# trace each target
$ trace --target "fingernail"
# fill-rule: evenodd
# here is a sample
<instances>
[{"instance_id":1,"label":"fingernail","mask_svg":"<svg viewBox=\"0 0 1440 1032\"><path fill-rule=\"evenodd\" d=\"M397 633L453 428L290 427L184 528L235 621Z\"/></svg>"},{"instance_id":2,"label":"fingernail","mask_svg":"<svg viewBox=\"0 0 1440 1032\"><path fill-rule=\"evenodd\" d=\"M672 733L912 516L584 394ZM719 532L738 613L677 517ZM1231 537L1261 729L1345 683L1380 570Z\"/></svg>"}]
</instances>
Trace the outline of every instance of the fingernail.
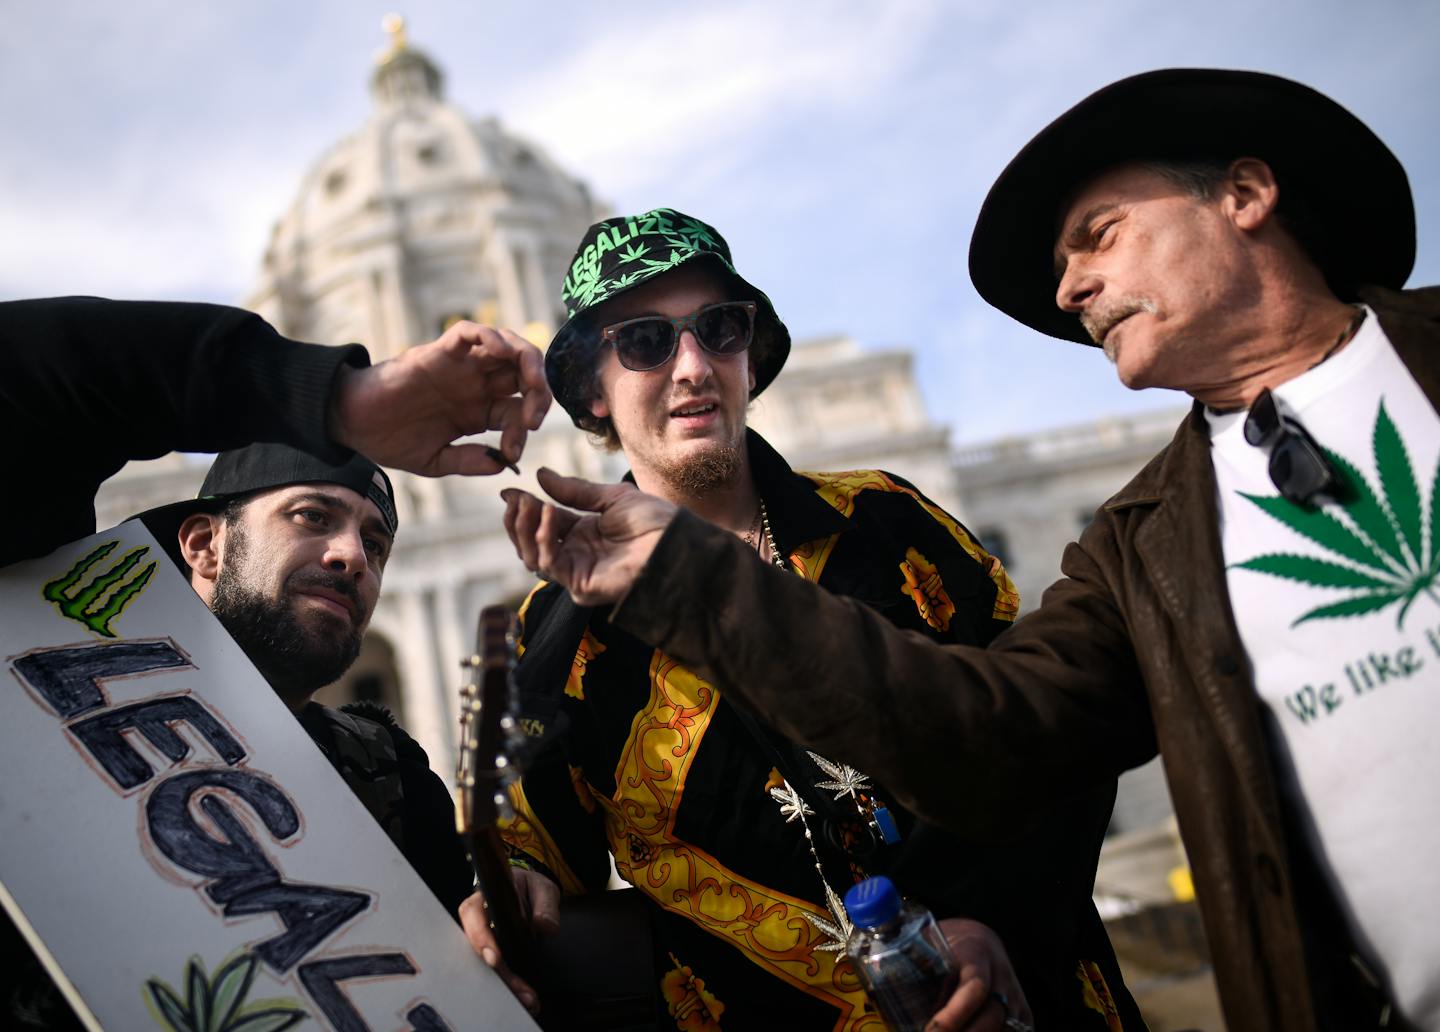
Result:
<instances>
[{"instance_id":1,"label":"fingernail","mask_svg":"<svg viewBox=\"0 0 1440 1032\"><path fill-rule=\"evenodd\" d=\"M487 946L482 948L481 952L482 958L489 967L496 968L498 961L498 956L496 952L492 947Z\"/></svg>"},{"instance_id":2,"label":"fingernail","mask_svg":"<svg viewBox=\"0 0 1440 1032\"><path fill-rule=\"evenodd\" d=\"M520 990L517 995L520 1000L525 1007L532 1012L536 1009L537 1001L533 993L525 990Z\"/></svg>"}]
</instances>

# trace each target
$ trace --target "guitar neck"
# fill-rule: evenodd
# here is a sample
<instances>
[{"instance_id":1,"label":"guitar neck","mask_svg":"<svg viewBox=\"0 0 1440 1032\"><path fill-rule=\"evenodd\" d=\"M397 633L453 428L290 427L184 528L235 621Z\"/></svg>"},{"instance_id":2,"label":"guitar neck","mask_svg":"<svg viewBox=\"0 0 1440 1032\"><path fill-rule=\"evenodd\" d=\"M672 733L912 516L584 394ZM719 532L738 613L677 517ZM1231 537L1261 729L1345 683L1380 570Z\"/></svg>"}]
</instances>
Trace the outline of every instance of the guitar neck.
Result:
<instances>
[{"instance_id":1,"label":"guitar neck","mask_svg":"<svg viewBox=\"0 0 1440 1032\"><path fill-rule=\"evenodd\" d=\"M457 826L464 837L486 906L487 917L506 965L533 985L537 973L528 923L517 898L506 851L496 826L509 808L505 794L516 773L511 739L515 732L511 675L515 664L516 616L505 607L491 606L481 611L477 636L477 652L464 663L472 678L461 690L461 746L457 777Z\"/></svg>"},{"instance_id":2,"label":"guitar neck","mask_svg":"<svg viewBox=\"0 0 1440 1032\"><path fill-rule=\"evenodd\" d=\"M469 835L469 852L481 892L486 902L487 915L505 963L529 983L537 973L534 958L534 944L512 880L511 871L499 833L493 825L472 830Z\"/></svg>"}]
</instances>

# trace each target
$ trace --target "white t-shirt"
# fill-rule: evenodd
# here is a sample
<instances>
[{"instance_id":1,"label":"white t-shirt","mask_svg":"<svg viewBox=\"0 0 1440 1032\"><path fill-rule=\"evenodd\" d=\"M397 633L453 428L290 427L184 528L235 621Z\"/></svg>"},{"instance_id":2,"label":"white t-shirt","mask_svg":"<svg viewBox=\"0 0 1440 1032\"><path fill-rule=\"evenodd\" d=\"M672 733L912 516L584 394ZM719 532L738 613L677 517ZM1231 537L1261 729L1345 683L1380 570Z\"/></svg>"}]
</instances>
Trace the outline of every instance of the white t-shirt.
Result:
<instances>
[{"instance_id":1,"label":"white t-shirt","mask_svg":"<svg viewBox=\"0 0 1440 1032\"><path fill-rule=\"evenodd\" d=\"M1282 411L1298 419L1322 448L1343 460L1335 465L1364 483L1345 505L1330 501L1309 512L1284 500L1268 476L1269 449L1248 445L1242 429L1247 413L1209 414L1218 487L1221 537L1233 612L1262 698L1274 719L1315 844L1358 938L1384 966L1400 1009L1423 1029L1440 1028L1440 704L1440 420L1370 312L1352 341L1330 359L1272 391Z\"/></svg>"}]
</instances>

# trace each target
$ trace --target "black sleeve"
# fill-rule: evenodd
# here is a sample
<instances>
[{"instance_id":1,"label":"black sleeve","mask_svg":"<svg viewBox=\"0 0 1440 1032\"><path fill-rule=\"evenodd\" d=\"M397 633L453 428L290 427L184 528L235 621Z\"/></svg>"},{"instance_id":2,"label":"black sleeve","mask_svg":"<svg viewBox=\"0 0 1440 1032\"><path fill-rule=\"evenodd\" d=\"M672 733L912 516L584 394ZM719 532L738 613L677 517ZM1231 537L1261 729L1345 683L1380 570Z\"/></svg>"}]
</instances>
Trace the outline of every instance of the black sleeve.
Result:
<instances>
[{"instance_id":1,"label":"black sleeve","mask_svg":"<svg viewBox=\"0 0 1440 1032\"><path fill-rule=\"evenodd\" d=\"M453 918L458 921L458 907L473 890L474 875L456 828L454 802L444 782L430 767L424 749L402 730L392 725L390 729L396 746L404 798L403 825L406 858Z\"/></svg>"},{"instance_id":2,"label":"black sleeve","mask_svg":"<svg viewBox=\"0 0 1440 1032\"><path fill-rule=\"evenodd\" d=\"M253 312L213 305L170 302L120 302L94 298L59 298L0 303L0 445L7 470L8 498L17 502L0 507L0 563L39 554L94 531L93 495L100 484L130 459L156 457L171 451L217 451L258 441L280 441L340 462L349 454L328 440L326 422L329 394L341 366L367 366L368 357L361 346L329 347L289 341Z\"/></svg>"}]
</instances>

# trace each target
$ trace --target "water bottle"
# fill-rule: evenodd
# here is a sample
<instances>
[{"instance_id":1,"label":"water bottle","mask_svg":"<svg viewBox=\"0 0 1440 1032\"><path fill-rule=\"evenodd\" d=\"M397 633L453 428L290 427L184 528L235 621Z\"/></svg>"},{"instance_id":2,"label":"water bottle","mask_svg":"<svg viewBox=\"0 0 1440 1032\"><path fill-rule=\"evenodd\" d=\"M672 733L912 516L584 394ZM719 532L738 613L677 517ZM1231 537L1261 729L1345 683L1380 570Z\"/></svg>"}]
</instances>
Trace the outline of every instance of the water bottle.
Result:
<instances>
[{"instance_id":1,"label":"water bottle","mask_svg":"<svg viewBox=\"0 0 1440 1032\"><path fill-rule=\"evenodd\" d=\"M958 976L947 945L932 914L921 906L904 904L894 884L887 877L871 877L850 888L843 901L854 928L847 943L847 954L870 998L891 1032L919 1032L944 1004L956 987Z\"/></svg>"}]
</instances>

